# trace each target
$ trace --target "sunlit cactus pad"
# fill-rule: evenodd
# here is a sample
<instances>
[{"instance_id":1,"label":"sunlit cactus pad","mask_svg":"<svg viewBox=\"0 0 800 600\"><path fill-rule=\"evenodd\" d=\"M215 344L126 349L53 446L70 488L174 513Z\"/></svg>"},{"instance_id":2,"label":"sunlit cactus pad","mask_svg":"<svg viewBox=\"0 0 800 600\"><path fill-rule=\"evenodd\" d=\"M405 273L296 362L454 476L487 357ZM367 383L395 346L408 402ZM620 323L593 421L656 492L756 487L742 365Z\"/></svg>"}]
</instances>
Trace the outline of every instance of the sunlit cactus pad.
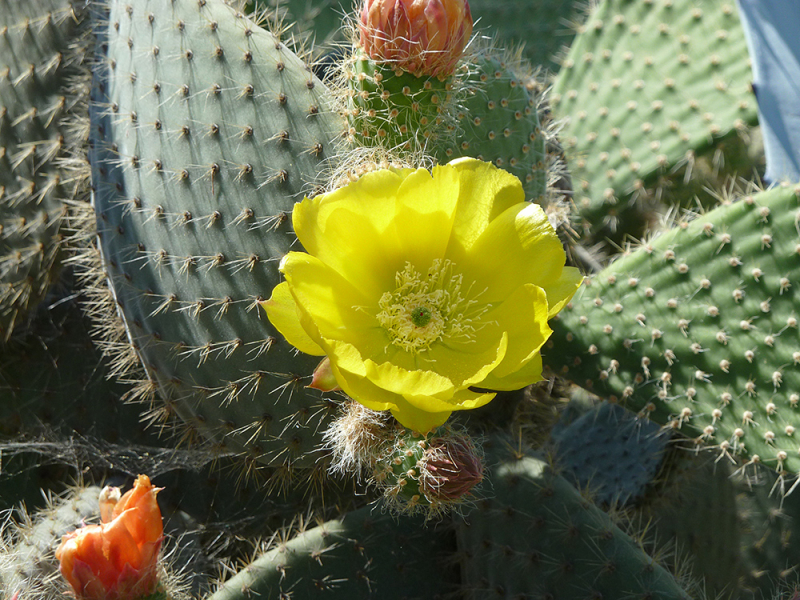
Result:
<instances>
[{"instance_id":1,"label":"sunlit cactus pad","mask_svg":"<svg viewBox=\"0 0 800 600\"><path fill-rule=\"evenodd\" d=\"M150 380L167 402L167 412L177 412L193 430L213 438L222 450L246 450L249 456L267 464L315 463L320 421L328 414L319 397L303 389L319 359L298 355L269 325L257 302L267 298L279 279L278 262L296 241L289 222L293 204L315 189L312 185L324 169L340 130L338 117L327 111L327 89L286 45L219 0L151 0L132 3L112 2L98 32L106 51L93 91L92 134L96 141L91 156L98 237L109 281L129 338Z\"/></svg>"},{"instance_id":2,"label":"sunlit cactus pad","mask_svg":"<svg viewBox=\"0 0 800 600\"><path fill-rule=\"evenodd\" d=\"M586 284L554 324L553 350L545 354L551 368L596 393L621 402L661 424L668 425L732 455L737 454L795 474L800 468L800 369L800 341L798 337L798 284L800 277L800 202L795 188L781 188L739 198L688 223L684 222L618 260Z\"/></svg>"},{"instance_id":3,"label":"sunlit cactus pad","mask_svg":"<svg viewBox=\"0 0 800 600\"><path fill-rule=\"evenodd\" d=\"M697 153L711 146L716 140L757 121L756 102L749 85L752 78L744 35L734 0L707 0L699 3L686 0L611 0L598 4L581 29L553 86L552 105L555 116L567 119L562 135L576 187L574 198L584 220L593 231L605 226L614 229L616 216L639 193L654 183L653 176L668 172L687 158L687 151Z\"/></svg>"}]
</instances>

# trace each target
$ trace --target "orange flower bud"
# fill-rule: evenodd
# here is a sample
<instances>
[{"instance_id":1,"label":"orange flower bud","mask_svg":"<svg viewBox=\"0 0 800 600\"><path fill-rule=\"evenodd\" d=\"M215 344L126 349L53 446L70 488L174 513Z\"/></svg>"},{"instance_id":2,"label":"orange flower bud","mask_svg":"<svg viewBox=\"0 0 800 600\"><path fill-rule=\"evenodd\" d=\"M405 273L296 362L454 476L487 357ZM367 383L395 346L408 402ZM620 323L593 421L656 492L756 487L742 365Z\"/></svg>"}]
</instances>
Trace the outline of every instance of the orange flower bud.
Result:
<instances>
[{"instance_id":1,"label":"orange flower bud","mask_svg":"<svg viewBox=\"0 0 800 600\"><path fill-rule=\"evenodd\" d=\"M471 36L473 24L467 0L365 0L359 25L361 45L368 56L374 60L389 62L398 68L414 74L445 77L451 75Z\"/></svg>"},{"instance_id":2,"label":"orange flower bud","mask_svg":"<svg viewBox=\"0 0 800 600\"><path fill-rule=\"evenodd\" d=\"M157 559L162 541L163 529L161 514L156 501L156 495L160 488L153 487L148 477L140 474L133 488L121 497L115 488L104 488L100 499L102 524L86 526L65 535L55 555L60 562L61 573L70 584L79 600L133 600L155 593L158 583Z\"/></svg>"}]
</instances>

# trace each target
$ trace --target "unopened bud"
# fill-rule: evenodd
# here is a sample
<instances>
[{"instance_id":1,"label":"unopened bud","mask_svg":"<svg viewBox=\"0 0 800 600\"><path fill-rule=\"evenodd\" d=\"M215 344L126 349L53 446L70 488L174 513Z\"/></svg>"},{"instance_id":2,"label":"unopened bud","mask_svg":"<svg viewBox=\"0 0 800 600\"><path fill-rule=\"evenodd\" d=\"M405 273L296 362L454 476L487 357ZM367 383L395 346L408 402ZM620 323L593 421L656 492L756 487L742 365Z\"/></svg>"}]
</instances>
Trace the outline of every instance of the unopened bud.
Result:
<instances>
[{"instance_id":1,"label":"unopened bud","mask_svg":"<svg viewBox=\"0 0 800 600\"><path fill-rule=\"evenodd\" d=\"M340 388L331 368L331 363L328 357L325 357L319 364L314 371L311 384L306 387L318 390L325 392L340 390Z\"/></svg>"},{"instance_id":2,"label":"unopened bud","mask_svg":"<svg viewBox=\"0 0 800 600\"><path fill-rule=\"evenodd\" d=\"M392 63L396 68L418 75L445 77L451 75L472 34L473 22L467 0L365 0L359 25L361 45L367 55L375 61Z\"/></svg>"},{"instance_id":3,"label":"unopened bud","mask_svg":"<svg viewBox=\"0 0 800 600\"><path fill-rule=\"evenodd\" d=\"M452 437L433 439L419 463L421 474L419 481L422 490L429 499L441 502L452 502L461 499L483 479L483 466L480 454L469 438L458 435Z\"/></svg>"}]
</instances>

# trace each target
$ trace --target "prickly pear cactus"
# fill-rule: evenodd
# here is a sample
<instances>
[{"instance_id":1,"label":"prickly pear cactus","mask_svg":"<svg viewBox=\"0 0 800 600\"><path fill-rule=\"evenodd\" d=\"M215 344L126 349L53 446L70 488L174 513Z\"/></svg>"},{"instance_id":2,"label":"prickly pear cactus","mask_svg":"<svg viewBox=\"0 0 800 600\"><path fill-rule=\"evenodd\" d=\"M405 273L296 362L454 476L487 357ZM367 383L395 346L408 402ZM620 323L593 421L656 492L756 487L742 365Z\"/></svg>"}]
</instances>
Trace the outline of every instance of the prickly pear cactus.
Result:
<instances>
[{"instance_id":1,"label":"prickly pear cactus","mask_svg":"<svg viewBox=\"0 0 800 600\"><path fill-rule=\"evenodd\" d=\"M714 598L733 593L744 574L740 545L745 548L740 521L737 495L730 462L718 460L718 454L712 450L694 452L674 443L664 460L665 464L659 475L651 481L647 494L628 510L628 520L636 530L640 531L647 547L654 552L666 549L668 566L674 571L684 565L690 569L693 577L703 581L709 598Z\"/></svg>"},{"instance_id":2,"label":"prickly pear cactus","mask_svg":"<svg viewBox=\"0 0 800 600\"><path fill-rule=\"evenodd\" d=\"M139 422L140 407L126 404L119 400L128 390L127 386L107 379L108 373L103 362L100 350L96 348L81 310L74 302L62 302L51 308L46 307L52 296L48 296L32 315L32 322L25 336L13 336L0 350L0 440L8 440L23 435L29 439L42 436L49 440L56 436L66 439L76 435L102 440L107 443L152 444L156 438L155 432L145 432L145 425ZM0 490L0 505L4 498Z\"/></svg>"},{"instance_id":3,"label":"prickly pear cactus","mask_svg":"<svg viewBox=\"0 0 800 600\"><path fill-rule=\"evenodd\" d=\"M209 600L234 600L257 596L268 598L290 597L309 598L422 599L441 597L458 586L457 575L448 559L453 550L454 542L451 530L444 526L424 528L421 519L406 518L399 522L389 515L373 512L369 507L346 514L340 519L325 522L314 527L302 526L293 537L279 535L264 553L219 587Z\"/></svg>"},{"instance_id":4,"label":"prickly pear cactus","mask_svg":"<svg viewBox=\"0 0 800 600\"><path fill-rule=\"evenodd\" d=\"M461 101L456 110L457 124L453 134L435 154L441 163L465 155L488 161L518 177L522 181L527 200L541 204L545 204L548 170L548 164L545 152L546 133L539 117L539 94L533 86L535 82L529 65L517 55L485 47L467 58L468 75L463 81Z\"/></svg>"},{"instance_id":5,"label":"prickly pear cactus","mask_svg":"<svg viewBox=\"0 0 800 600\"><path fill-rule=\"evenodd\" d=\"M796 474L800 468L797 431L800 423L798 316L796 283L800 274L800 238L797 227L800 211L797 190L789 187L746 196L703 215L690 223L682 223L615 262L588 282L554 324L553 346L559 348L558 358L551 352L545 357L553 369L599 394L624 402L629 408L719 449L722 454L735 454Z\"/></svg>"},{"instance_id":6,"label":"prickly pear cactus","mask_svg":"<svg viewBox=\"0 0 800 600\"><path fill-rule=\"evenodd\" d=\"M559 2L525 2L517 0L470 0L470 8L478 33L495 37L498 43L510 48L520 45L523 56L534 65L539 65L553 72L557 72L560 67L558 57L564 48L569 46L576 32L577 27L575 23L583 21L581 13L587 4L578 0L567 0Z\"/></svg>"},{"instance_id":7,"label":"prickly pear cactus","mask_svg":"<svg viewBox=\"0 0 800 600\"><path fill-rule=\"evenodd\" d=\"M40 301L56 277L60 263L63 238L62 224L67 212L66 199L72 199L84 179L61 167L70 150L79 141L65 122L84 98L79 79L85 51L85 43L81 38L83 9L66 0L3 0L0 9L3 18L0 27L0 339L6 340L29 309Z\"/></svg>"},{"instance_id":8,"label":"prickly pear cactus","mask_svg":"<svg viewBox=\"0 0 800 600\"><path fill-rule=\"evenodd\" d=\"M90 486L71 489L63 498L53 500L49 507L30 517L23 510L18 514L23 518L19 521L10 518L4 522L0 532L0 583L10 599L14 593L21 593L21 597L54 597L46 593L54 588L65 594L68 586L57 575L58 565L54 555L55 550L61 542L62 535L79 527L85 519L89 519L97 515L100 487Z\"/></svg>"},{"instance_id":9,"label":"prickly pear cactus","mask_svg":"<svg viewBox=\"0 0 800 600\"><path fill-rule=\"evenodd\" d=\"M539 118L539 94L533 87L532 69L518 55L487 46L465 53L453 76L447 78L421 77L394 68L391 64L376 63L358 52L342 66L344 78L349 88L346 113L350 123L350 133L355 143L366 146L377 146L407 154L415 158L427 154L440 163L467 156L489 161L519 177L525 188L527 199L541 204L545 202L548 165L545 150L546 134Z\"/></svg>"},{"instance_id":10,"label":"prickly pear cactus","mask_svg":"<svg viewBox=\"0 0 800 600\"><path fill-rule=\"evenodd\" d=\"M492 470L491 492L455 524L462 564L462 581L466 598L487 598L490 594L505 597L609 598L641 597L686 599L690 597L669 573L618 528L607 515L578 493L576 489L538 457L519 451L513 441L494 440L491 449L487 449Z\"/></svg>"},{"instance_id":11,"label":"prickly pear cactus","mask_svg":"<svg viewBox=\"0 0 800 600\"><path fill-rule=\"evenodd\" d=\"M756 123L756 101L749 87L751 75L744 35L733 0L707 0L699 3L680 0L611 0L599 3L581 27L554 83L551 106L556 117L567 119L561 134L575 184L574 199L584 230L592 235L631 231L640 236L642 211L653 200L648 189L657 188L656 198L669 191L658 182L659 176L676 169L698 154L726 147L718 142ZM739 174L749 177L753 174L749 167Z\"/></svg>"},{"instance_id":12,"label":"prickly pear cactus","mask_svg":"<svg viewBox=\"0 0 800 600\"><path fill-rule=\"evenodd\" d=\"M631 412L610 403L602 404L580 416L567 426L553 431L552 438L556 460L565 478L573 482L578 488L587 490L598 504L624 504L641 496L658 471L669 440L668 434L659 434L659 427L653 423L637 418Z\"/></svg>"},{"instance_id":13,"label":"prickly pear cactus","mask_svg":"<svg viewBox=\"0 0 800 600\"><path fill-rule=\"evenodd\" d=\"M258 307L279 280L278 263L296 240L289 224L293 203L314 191L314 183L333 153L341 122L327 109L327 89L285 44L219 0L141 0L132 2L110 2L96 30L105 51L95 79L91 116L94 145L90 155L98 240L104 267L128 342L146 371L145 391L157 389L169 413L178 413L191 430L214 440L219 449L243 452L261 463L316 465L320 426L330 407L317 395L304 389L318 360L297 354L270 326Z\"/></svg>"}]
</instances>

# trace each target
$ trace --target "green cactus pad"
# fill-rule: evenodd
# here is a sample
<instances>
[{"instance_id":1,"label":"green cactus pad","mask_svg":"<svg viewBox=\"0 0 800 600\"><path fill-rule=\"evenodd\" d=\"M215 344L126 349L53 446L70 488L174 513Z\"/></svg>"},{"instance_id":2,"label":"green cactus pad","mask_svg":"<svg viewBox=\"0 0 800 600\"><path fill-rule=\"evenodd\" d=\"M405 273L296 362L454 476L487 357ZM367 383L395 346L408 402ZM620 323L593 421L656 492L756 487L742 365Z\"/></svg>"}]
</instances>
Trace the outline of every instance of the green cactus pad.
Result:
<instances>
[{"instance_id":1,"label":"green cactus pad","mask_svg":"<svg viewBox=\"0 0 800 600\"><path fill-rule=\"evenodd\" d=\"M70 89L80 74L84 51L81 38L83 11L66 0L3 0L0 4L0 13L3 17L0 27L0 339L7 339L28 310L40 301L56 277L61 260L62 235L61 226L67 211L66 199L71 199L79 182L59 165L75 140L65 122L81 99L81 90Z\"/></svg>"},{"instance_id":2,"label":"green cactus pad","mask_svg":"<svg viewBox=\"0 0 800 600\"><path fill-rule=\"evenodd\" d=\"M269 550L221 585L208 600L235 600L255 597L270 598L323 598L401 600L425 600L439 597L457 587L457 573L451 573L446 559L453 553L452 532L443 527L424 526L421 519L404 518L398 521L386 514L381 515L368 507L346 514L343 519L326 522L314 528L302 529L291 539L277 541Z\"/></svg>"},{"instance_id":3,"label":"green cactus pad","mask_svg":"<svg viewBox=\"0 0 800 600\"><path fill-rule=\"evenodd\" d=\"M566 427L553 431L552 439L556 446L555 453L557 463L564 471L564 476L577 484L580 489L587 489L596 502L608 504L615 503L624 504L642 495L660 467L669 436L659 434L659 427L652 423L638 419L620 406L604 403L579 417Z\"/></svg>"},{"instance_id":4,"label":"green cactus pad","mask_svg":"<svg viewBox=\"0 0 800 600\"><path fill-rule=\"evenodd\" d=\"M689 568L693 576L703 582L709 598L736 597L744 574L740 552L741 529L737 509L738 500L730 462L717 460L719 456L712 450L693 452L675 444L672 450L668 452L660 475L651 485L646 496L629 509L628 519L633 527L640 532L648 548L652 547L652 551L666 550L670 555L667 559L671 569L680 569L682 565Z\"/></svg>"},{"instance_id":5,"label":"green cactus pad","mask_svg":"<svg viewBox=\"0 0 800 600\"><path fill-rule=\"evenodd\" d=\"M456 531L462 563L463 586L466 598L517 597L572 599L599 598L689 598L672 576L614 524L608 515L596 507L540 459L517 449L517 443L496 441L487 450L492 471L490 497L481 501L458 522Z\"/></svg>"},{"instance_id":6,"label":"green cactus pad","mask_svg":"<svg viewBox=\"0 0 800 600\"><path fill-rule=\"evenodd\" d=\"M446 144L434 153L442 163L461 156L469 156L488 161L520 178L529 201L543 204L545 200L548 167L545 152L545 136L539 120L537 92L531 86L533 82L531 70L518 56L488 48L479 51L470 57L466 66L469 74L459 83L463 87L458 96L459 104L456 110L457 124L454 135L445 140Z\"/></svg>"},{"instance_id":7,"label":"green cactus pad","mask_svg":"<svg viewBox=\"0 0 800 600\"><path fill-rule=\"evenodd\" d=\"M156 433L146 430L139 417L140 407L120 402L120 398L128 391L128 387L108 379L109 373L99 350L95 346L80 308L73 302L62 302L53 308L38 307L27 335L18 340L16 335L0 349L0 439L12 439L22 436L30 439L42 436L51 440L55 434L64 439L77 435L86 438L99 439L111 444L153 445L156 441Z\"/></svg>"},{"instance_id":8,"label":"green cactus pad","mask_svg":"<svg viewBox=\"0 0 800 600\"><path fill-rule=\"evenodd\" d=\"M611 0L598 4L580 30L553 85L552 108L556 117L568 120L561 134L575 184L574 198L585 230L596 233L641 226L641 222L630 222L661 175L669 173L706 150L726 147L716 143L757 122L756 102L749 86L751 75L744 35L734 0L710 0L699 3L686 0ZM752 176L749 170L740 175Z\"/></svg>"},{"instance_id":9,"label":"green cactus pad","mask_svg":"<svg viewBox=\"0 0 800 600\"><path fill-rule=\"evenodd\" d=\"M690 223L685 222L618 260L585 284L553 326L554 332L544 361L554 370L597 393L625 403L629 408L716 447L723 453L737 454L795 474L800 468L799 438L800 418L800 343L798 339L798 280L800 276L800 237L797 226L800 216L797 189L780 188L746 197L711 211Z\"/></svg>"},{"instance_id":10,"label":"green cactus pad","mask_svg":"<svg viewBox=\"0 0 800 600\"><path fill-rule=\"evenodd\" d=\"M257 303L269 297L279 279L278 262L297 241L289 224L293 204L311 192L343 129L338 117L327 110L327 89L283 43L219 0L141 0L134 2L111 2L98 30L106 52L96 76L91 115L94 146L90 155L98 238L107 276L130 342L150 380L166 403L165 413L177 413L192 430L212 439L220 450L243 452L263 464L317 466L319 441L330 406L318 395L304 389L319 359L298 354L269 324Z\"/></svg>"},{"instance_id":11,"label":"green cactus pad","mask_svg":"<svg viewBox=\"0 0 800 600\"><path fill-rule=\"evenodd\" d=\"M523 56L533 64L542 66L553 72L559 71L557 56L564 47L568 47L576 33L574 25L570 25L571 21L580 19L579 13L587 3L580 0L564 0L557 2L526 2L518 0L470 0L469 4L477 33L495 37L499 43L509 47L521 44Z\"/></svg>"},{"instance_id":12,"label":"green cactus pad","mask_svg":"<svg viewBox=\"0 0 800 600\"><path fill-rule=\"evenodd\" d=\"M778 480L779 476L770 469L760 466L748 470L734 480L741 535L741 549L742 561L746 572L742 584L745 589L759 590L763 597L771 598L784 597L777 594L798 582L797 566L800 562L800 538L797 533L800 526L800 494L794 492L784 497L781 488L785 483Z\"/></svg>"}]
</instances>

